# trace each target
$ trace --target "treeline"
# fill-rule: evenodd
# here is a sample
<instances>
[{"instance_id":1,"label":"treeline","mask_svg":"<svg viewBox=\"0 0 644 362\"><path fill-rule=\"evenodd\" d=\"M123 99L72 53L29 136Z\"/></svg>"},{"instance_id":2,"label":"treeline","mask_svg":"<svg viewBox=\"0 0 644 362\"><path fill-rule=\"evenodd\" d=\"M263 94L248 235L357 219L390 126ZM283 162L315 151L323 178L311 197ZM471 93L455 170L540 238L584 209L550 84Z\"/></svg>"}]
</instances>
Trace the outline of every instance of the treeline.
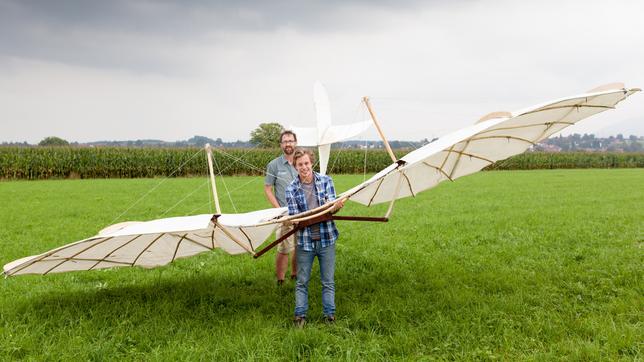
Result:
<instances>
[{"instance_id":1,"label":"treeline","mask_svg":"<svg viewBox=\"0 0 644 362\"><path fill-rule=\"evenodd\" d=\"M107 148L43 147L35 148L13 147L1 147L0 152L0 178L8 179L91 178L109 178L180 177L203 176L208 174L205 152L201 149L194 148L170 149L148 148L125 148L119 147ZM644 168L644 153L552 153L528 152L499 162L486 168L492 170L515 170L571 168ZM267 163L280 154L280 150L244 149L215 149L214 154L215 172L225 175L263 175ZM337 150L332 152L329 163L329 173L337 174L350 173L356 174L377 172L392 163L386 152L381 150ZM396 151L397 157L401 157L408 151Z\"/></svg>"},{"instance_id":2,"label":"treeline","mask_svg":"<svg viewBox=\"0 0 644 362\"><path fill-rule=\"evenodd\" d=\"M557 152L562 151L566 152L585 151L631 152L641 152L644 148L644 137L640 137L633 135L625 137L621 134L604 138L598 137L592 134L571 134L573 135L553 137L544 140L535 146L535 151L548 151Z\"/></svg>"}]
</instances>

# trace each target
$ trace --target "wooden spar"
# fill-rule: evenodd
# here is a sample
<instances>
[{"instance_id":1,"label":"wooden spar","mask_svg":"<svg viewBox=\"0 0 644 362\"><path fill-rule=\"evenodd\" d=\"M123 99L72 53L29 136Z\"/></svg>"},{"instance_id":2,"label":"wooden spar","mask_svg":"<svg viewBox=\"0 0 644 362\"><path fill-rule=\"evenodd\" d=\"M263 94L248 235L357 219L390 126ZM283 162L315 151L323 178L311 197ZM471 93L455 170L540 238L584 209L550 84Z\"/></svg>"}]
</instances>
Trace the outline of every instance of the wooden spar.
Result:
<instances>
[{"instance_id":1,"label":"wooden spar","mask_svg":"<svg viewBox=\"0 0 644 362\"><path fill-rule=\"evenodd\" d=\"M342 216L326 213L327 214L318 215L313 218L296 223L291 230L261 250L256 253L253 257L258 258L287 238L294 234L296 232L308 226L321 222L331 220L365 221L370 222L388 222L388 217L373 217L351 216Z\"/></svg>"},{"instance_id":2,"label":"wooden spar","mask_svg":"<svg viewBox=\"0 0 644 362\"><path fill-rule=\"evenodd\" d=\"M398 180L396 184L396 187L392 196L392 199L389 206L387 211L384 217L388 219L393 209L394 204L399 194L402 178L404 175L401 170Z\"/></svg>"},{"instance_id":3,"label":"wooden spar","mask_svg":"<svg viewBox=\"0 0 644 362\"><path fill-rule=\"evenodd\" d=\"M216 212L219 216L221 213L218 196L217 192L213 167L212 152L211 146L208 144L206 144L205 147L207 153L207 157L210 177L211 185L215 203L216 211Z\"/></svg>"},{"instance_id":4,"label":"wooden spar","mask_svg":"<svg viewBox=\"0 0 644 362\"><path fill-rule=\"evenodd\" d=\"M372 119L377 130L381 138L382 139L386 149L391 158L394 163L398 161L392 150L388 142L383 133L379 124L371 107L368 97L363 97L363 99Z\"/></svg>"}]
</instances>

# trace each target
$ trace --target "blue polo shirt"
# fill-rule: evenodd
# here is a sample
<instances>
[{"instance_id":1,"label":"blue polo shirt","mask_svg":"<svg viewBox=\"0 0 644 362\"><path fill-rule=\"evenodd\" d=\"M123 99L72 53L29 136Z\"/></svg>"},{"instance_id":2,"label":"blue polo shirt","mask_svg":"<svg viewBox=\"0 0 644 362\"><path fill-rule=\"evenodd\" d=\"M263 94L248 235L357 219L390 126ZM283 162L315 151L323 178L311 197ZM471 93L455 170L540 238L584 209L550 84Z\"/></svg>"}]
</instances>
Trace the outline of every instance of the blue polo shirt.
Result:
<instances>
[{"instance_id":1,"label":"blue polo shirt","mask_svg":"<svg viewBox=\"0 0 644 362\"><path fill-rule=\"evenodd\" d=\"M281 207L287 206L285 191L288 186L297 176L297 171L288 161L283 154L281 156L272 160L267 166L265 181L265 185L273 186L274 193L278 202Z\"/></svg>"}]
</instances>

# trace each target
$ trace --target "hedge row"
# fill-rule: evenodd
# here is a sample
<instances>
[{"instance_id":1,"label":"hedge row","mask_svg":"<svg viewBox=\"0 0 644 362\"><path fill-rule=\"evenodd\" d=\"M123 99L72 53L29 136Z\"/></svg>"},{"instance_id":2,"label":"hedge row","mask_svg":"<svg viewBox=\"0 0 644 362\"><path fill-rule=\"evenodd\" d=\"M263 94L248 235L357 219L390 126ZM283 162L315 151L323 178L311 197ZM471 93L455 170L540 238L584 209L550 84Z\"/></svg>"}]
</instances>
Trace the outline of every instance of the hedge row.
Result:
<instances>
[{"instance_id":1,"label":"hedge row","mask_svg":"<svg viewBox=\"0 0 644 362\"><path fill-rule=\"evenodd\" d=\"M205 151L194 148L177 149L105 148L77 148L67 147L45 148L22 148L0 147L0 178L9 179L86 178L130 178L164 176L202 176L208 174ZM572 168L625 168L644 167L644 153L524 153L488 167L487 169L502 170ZM262 175L268 162L280 154L280 150L242 149L229 149L214 151L215 170L225 175ZM329 172L337 174L344 173L371 173L379 171L391 163L390 159L384 150L339 150L332 152L329 163ZM396 156L402 157L407 151L399 151ZM368 160L365 165L365 153Z\"/></svg>"}]
</instances>

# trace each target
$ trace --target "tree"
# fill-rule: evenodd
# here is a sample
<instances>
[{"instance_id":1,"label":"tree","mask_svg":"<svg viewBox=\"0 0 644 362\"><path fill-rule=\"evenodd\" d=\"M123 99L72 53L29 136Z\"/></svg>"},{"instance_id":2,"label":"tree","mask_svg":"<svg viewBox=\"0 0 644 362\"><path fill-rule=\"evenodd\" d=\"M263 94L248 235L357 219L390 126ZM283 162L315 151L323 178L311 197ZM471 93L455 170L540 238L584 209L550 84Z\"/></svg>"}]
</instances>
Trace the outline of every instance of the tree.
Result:
<instances>
[{"instance_id":1,"label":"tree","mask_svg":"<svg viewBox=\"0 0 644 362\"><path fill-rule=\"evenodd\" d=\"M250 143L256 146L263 148L275 148L279 143L279 137L281 133L284 129L282 125L275 123L263 123L259 125L259 127L252 131L250 135L251 135Z\"/></svg>"},{"instance_id":2,"label":"tree","mask_svg":"<svg viewBox=\"0 0 644 362\"><path fill-rule=\"evenodd\" d=\"M68 146L69 142L61 138L53 136L49 136L51 137L47 137L40 141L38 145L41 146Z\"/></svg>"},{"instance_id":3,"label":"tree","mask_svg":"<svg viewBox=\"0 0 644 362\"><path fill-rule=\"evenodd\" d=\"M195 135L195 136L187 140L188 145L189 144L193 144L198 147L203 147L207 143L213 146L217 144L217 142L216 141L204 136ZM219 141L222 139L218 139Z\"/></svg>"}]
</instances>

